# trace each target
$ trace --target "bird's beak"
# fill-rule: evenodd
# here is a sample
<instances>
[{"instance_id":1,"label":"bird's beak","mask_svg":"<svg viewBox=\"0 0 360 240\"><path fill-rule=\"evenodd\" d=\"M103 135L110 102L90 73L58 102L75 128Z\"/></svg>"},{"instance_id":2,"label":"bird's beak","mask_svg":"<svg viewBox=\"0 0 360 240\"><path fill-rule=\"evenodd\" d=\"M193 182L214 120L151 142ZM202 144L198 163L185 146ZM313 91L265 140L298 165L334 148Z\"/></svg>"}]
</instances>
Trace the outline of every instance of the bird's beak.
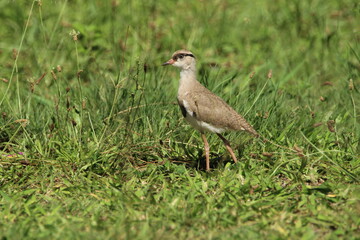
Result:
<instances>
[{"instance_id":1,"label":"bird's beak","mask_svg":"<svg viewBox=\"0 0 360 240\"><path fill-rule=\"evenodd\" d=\"M171 59L166 62L162 64L162 66L171 65L176 61L172 59Z\"/></svg>"}]
</instances>

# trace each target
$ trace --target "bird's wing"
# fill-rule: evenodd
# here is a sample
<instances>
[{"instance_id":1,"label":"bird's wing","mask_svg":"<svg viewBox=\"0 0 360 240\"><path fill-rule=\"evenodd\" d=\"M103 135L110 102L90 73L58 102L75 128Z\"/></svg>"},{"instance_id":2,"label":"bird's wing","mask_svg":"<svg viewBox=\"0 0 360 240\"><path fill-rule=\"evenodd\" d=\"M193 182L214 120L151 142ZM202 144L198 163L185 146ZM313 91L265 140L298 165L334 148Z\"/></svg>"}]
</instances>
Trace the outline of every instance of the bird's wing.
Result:
<instances>
[{"instance_id":1,"label":"bird's wing","mask_svg":"<svg viewBox=\"0 0 360 240\"><path fill-rule=\"evenodd\" d=\"M200 91L191 91L186 93L183 98L183 101L185 101L185 106L183 105L182 109L185 107L187 112L191 113L197 120L205 122L213 125L217 127L232 130L245 130L257 136L257 133L249 123L223 100L207 89L205 88ZM181 107L180 100L179 102Z\"/></svg>"}]
</instances>

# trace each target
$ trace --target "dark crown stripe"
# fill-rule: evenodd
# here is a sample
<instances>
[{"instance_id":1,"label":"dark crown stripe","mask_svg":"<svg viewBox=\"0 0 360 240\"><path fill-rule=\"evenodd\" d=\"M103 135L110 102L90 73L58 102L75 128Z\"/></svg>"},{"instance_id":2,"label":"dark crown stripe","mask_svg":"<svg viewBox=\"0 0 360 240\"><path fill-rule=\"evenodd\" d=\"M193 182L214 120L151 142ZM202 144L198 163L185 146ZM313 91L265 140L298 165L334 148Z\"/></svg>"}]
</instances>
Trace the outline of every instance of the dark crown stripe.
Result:
<instances>
[{"instance_id":1,"label":"dark crown stripe","mask_svg":"<svg viewBox=\"0 0 360 240\"><path fill-rule=\"evenodd\" d=\"M194 58L196 57L192 54L185 54L185 56L189 56Z\"/></svg>"},{"instance_id":2,"label":"dark crown stripe","mask_svg":"<svg viewBox=\"0 0 360 240\"><path fill-rule=\"evenodd\" d=\"M195 56L194 55L190 53L191 54L185 53L179 53L175 55L174 54L173 59L176 60L182 56L184 57L185 56L189 56L195 58Z\"/></svg>"}]
</instances>

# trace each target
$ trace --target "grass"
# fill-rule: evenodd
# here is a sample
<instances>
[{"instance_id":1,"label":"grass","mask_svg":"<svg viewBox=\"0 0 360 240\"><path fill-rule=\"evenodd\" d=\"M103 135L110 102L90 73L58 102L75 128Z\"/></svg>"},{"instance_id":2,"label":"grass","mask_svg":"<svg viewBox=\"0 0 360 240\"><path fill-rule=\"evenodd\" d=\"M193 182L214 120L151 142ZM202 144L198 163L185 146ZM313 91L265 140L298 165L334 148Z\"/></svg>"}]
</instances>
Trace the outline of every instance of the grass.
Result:
<instances>
[{"instance_id":1,"label":"grass","mask_svg":"<svg viewBox=\"0 0 360 240\"><path fill-rule=\"evenodd\" d=\"M355 0L303 1L185 1L63 1L2 1L0 17L3 26L0 30L0 111L0 238L5 239L254 239L358 239L360 235L359 169L360 159L360 37L359 33L360 5ZM227 135L232 143L240 162L233 165L219 138L209 135L212 172L206 173L201 139L198 133L185 123L176 104L176 93L179 75L178 70L159 66L179 48L191 49L198 58L199 80L244 115L259 133L276 143L300 151L295 155L270 143L264 143L244 133L231 133Z\"/></svg>"}]
</instances>

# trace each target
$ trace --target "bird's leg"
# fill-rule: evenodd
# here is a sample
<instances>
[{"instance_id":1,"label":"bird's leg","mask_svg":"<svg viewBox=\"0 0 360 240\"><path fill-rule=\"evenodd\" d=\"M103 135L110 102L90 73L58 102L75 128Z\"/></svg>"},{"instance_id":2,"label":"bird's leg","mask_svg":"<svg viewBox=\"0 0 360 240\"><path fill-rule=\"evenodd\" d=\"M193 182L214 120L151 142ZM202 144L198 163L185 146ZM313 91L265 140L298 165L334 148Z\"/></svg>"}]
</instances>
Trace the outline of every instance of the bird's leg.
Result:
<instances>
[{"instance_id":1,"label":"bird's leg","mask_svg":"<svg viewBox=\"0 0 360 240\"><path fill-rule=\"evenodd\" d=\"M221 139L225 145L226 147L226 148L230 154L235 163L237 162L237 159L230 145L230 142L224 138L221 134L217 133L217 134Z\"/></svg>"},{"instance_id":2,"label":"bird's leg","mask_svg":"<svg viewBox=\"0 0 360 240\"><path fill-rule=\"evenodd\" d=\"M204 133L201 133L201 136L204 142L205 153L206 161L206 171L210 171L210 161L209 157L210 153L210 150L208 142Z\"/></svg>"}]
</instances>

